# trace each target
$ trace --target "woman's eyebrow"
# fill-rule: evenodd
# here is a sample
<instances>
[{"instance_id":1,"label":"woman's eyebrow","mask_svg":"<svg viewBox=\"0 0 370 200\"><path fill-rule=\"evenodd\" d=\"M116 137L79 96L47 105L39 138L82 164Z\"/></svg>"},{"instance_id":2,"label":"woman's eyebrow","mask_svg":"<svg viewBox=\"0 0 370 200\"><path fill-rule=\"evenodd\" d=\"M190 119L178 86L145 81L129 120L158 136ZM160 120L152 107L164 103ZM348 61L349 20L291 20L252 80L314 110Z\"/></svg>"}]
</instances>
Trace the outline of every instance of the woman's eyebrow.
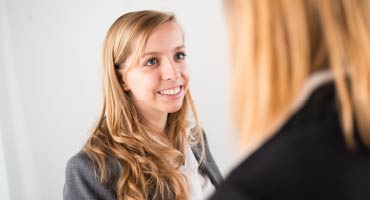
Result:
<instances>
[{"instance_id":1,"label":"woman's eyebrow","mask_svg":"<svg viewBox=\"0 0 370 200\"><path fill-rule=\"evenodd\" d=\"M157 51L159 52L154 51L152 52L148 52L144 53L141 57L142 58L148 55L157 55L163 53L161 52ZM172 51L175 51L180 49L185 48L185 45L179 45L181 46L174 47Z\"/></svg>"},{"instance_id":2,"label":"woman's eyebrow","mask_svg":"<svg viewBox=\"0 0 370 200\"><path fill-rule=\"evenodd\" d=\"M175 51L179 49L185 48L185 45L181 45L176 47L172 50Z\"/></svg>"}]
</instances>

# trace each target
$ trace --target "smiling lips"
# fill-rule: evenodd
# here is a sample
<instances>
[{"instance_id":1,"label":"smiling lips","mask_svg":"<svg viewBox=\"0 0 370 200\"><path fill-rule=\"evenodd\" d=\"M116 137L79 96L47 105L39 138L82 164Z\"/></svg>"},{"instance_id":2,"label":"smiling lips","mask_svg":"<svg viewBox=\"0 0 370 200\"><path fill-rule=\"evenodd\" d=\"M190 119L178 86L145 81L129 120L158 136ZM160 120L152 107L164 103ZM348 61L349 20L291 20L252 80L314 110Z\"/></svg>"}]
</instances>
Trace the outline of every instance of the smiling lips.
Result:
<instances>
[{"instance_id":1,"label":"smiling lips","mask_svg":"<svg viewBox=\"0 0 370 200\"><path fill-rule=\"evenodd\" d=\"M158 93L161 95L171 96L178 95L181 91L182 86L178 86L176 87L164 90L159 91Z\"/></svg>"}]
</instances>

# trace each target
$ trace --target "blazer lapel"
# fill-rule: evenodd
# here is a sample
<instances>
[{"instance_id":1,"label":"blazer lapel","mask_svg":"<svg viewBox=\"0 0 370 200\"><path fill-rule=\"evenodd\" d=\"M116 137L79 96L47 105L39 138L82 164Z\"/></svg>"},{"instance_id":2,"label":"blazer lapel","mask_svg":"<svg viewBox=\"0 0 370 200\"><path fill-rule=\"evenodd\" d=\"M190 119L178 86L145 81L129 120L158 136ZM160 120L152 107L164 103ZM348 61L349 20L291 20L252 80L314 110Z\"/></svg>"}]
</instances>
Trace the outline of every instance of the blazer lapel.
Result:
<instances>
[{"instance_id":1,"label":"blazer lapel","mask_svg":"<svg viewBox=\"0 0 370 200\"><path fill-rule=\"evenodd\" d=\"M223 181L223 178L217 165L210 152L206 136L203 130L204 145L205 151L205 155L204 159L202 163L199 167L200 172L208 176L211 182L216 188L220 186L220 185ZM201 145L200 143L195 146L192 147L192 150L197 161L200 162L201 154Z\"/></svg>"}]
</instances>

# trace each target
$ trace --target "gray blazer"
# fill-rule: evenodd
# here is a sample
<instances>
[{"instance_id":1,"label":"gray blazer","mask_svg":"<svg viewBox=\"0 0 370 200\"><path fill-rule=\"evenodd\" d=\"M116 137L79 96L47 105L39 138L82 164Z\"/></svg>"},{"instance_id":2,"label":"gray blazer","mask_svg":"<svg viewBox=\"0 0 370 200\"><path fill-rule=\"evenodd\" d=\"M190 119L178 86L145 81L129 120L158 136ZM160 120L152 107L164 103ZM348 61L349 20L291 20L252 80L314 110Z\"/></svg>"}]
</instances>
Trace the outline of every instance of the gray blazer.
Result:
<instances>
[{"instance_id":1,"label":"gray blazer","mask_svg":"<svg viewBox=\"0 0 370 200\"><path fill-rule=\"evenodd\" d=\"M89 157L86 153L81 151L69 159L66 167L65 178L65 183L63 193L63 200L89 200L96 199L109 200L113 200L117 199L116 196L115 186L118 179L119 170L117 166L111 166L110 171L114 172L108 175L111 182L107 185L100 183L98 175L94 171L92 163ZM205 161L203 165L199 167L200 173L208 176L211 182L216 188L223 182L223 178L210 152L207 140L205 134L203 133L204 138L205 154ZM198 145L192 148L192 150L197 160L199 161L201 151L200 150L200 143Z\"/></svg>"}]
</instances>

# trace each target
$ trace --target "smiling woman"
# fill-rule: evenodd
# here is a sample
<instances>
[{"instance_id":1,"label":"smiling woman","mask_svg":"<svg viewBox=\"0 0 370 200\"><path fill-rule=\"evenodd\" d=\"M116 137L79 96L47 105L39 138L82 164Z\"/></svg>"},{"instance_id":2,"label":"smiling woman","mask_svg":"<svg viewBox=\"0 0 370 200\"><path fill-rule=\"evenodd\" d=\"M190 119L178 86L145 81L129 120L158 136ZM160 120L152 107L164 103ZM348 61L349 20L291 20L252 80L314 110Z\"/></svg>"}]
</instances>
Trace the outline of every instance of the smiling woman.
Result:
<instances>
[{"instance_id":1,"label":"smiling woman","mask_svg":"<svg viewBox=\"0 0 370 200\"><path fill-rule=\"evenodd\" d=\"M124 81L125 86L125 90L131 92L135 105L147 118L157 128L164 130L166 123L168 113L173 113L177 111L181 108L185 94L188 88L189 76L187 69L185 57L185 48L183 42L182 32L176 22L170 21L158 26L149 37L146 43L143 55L139 57L138 61L134 60L133 56L129 56L126 61L118 66L120 74ZM134 44L134 49L138 49L138 44Z\"/></svg>"},{"instance_id":2,"label":"smiling woman","mask_svg":"<svg viewBox=\"0 0 370 200\"><path fill-rule=\"evenodd\" d=\"M126 14L117 19L108 31L103 48L103 111L95 129L81 151L69 160L66 169L66 180L64 190L64 199L204 199L221 183L222 177L209 151L204 133L200 127L189 89L189 76L187 69L185 47L182 32L173 15L155 11L139 11Z\"/></svg>"}]
</instances>

